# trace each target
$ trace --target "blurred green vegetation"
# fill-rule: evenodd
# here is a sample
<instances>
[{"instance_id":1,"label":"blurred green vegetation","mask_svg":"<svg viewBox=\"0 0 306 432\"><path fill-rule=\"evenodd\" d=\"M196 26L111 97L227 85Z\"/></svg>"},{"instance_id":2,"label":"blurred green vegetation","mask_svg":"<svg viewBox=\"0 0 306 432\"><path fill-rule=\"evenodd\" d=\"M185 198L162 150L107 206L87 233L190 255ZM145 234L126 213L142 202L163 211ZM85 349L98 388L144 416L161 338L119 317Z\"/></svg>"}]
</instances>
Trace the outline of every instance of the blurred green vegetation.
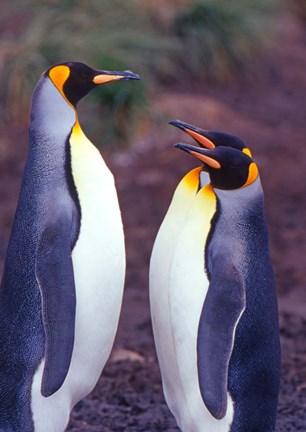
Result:
<instances>
[{"instance_id":1,"label":"blurred green vegetation","mask_svg":"<svg viewBox=\"0 0 306 432\"><path fill-rule=\"evenodd\" d=\"M178 8L175 1L166 0L157 4L152 0L145 3L140 0L11 0L2 5L0 24L1 39L0 60L1 97L0 109L1 119L23 124L27 118L30 96L35 83L42 72L53 64L63 61L82 61L94 67L111 70L130 69L142 75L143 81L115 83L101 88L88 97L85 110L81 107L81 116L86 124L86 131L97 143L115 143L119 146L126 145L144 114L149 95L155 90L176 83L185 83L192 79L202 82L230 80L240 70L255 59L270 38L271 32L271 18L276 8L274 0L231 0L185 0Z\"/></svg>"},{"instance_id":2,"label":"blurred green vegetation","mask_svg":"<svg viewBox=\"0 0 306 432\"><path fill-rule=\"evenodd\" d=\"M245 0L225 1L208 0L200 2L196 2L188 8L176 16L174 22L174 33L182 42L184 46L185 56L179 60L182 68L195 77L203 77L207 80L216 82L230 79L235 73L254 61L269 41L271 15L275 9L273 2Z\"/></svg>"}]
</instances>

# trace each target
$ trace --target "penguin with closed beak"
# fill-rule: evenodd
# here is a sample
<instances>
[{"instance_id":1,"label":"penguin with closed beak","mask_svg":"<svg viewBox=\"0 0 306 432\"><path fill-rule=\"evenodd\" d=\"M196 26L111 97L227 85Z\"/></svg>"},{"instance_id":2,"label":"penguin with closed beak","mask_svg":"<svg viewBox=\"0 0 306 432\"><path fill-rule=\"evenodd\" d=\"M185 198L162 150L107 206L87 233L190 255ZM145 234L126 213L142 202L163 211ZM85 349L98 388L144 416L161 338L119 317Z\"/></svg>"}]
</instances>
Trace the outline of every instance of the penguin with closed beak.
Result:
<instances>
[{"instance_id":1,"label":"penguin with closed beak","mask_svg":"<svg viewBox=\"0 0 306 432\"><path fill-rule=\"evenodd\" d=\"M176 147L197 158L203 165L188 173L179 184L155 241L150 262L150 304L154 336L161 373L165 400L183 432L274 432L275 426L280 374L280 346L276 290L269 252L267 227L264 212L263 193L257 166L244 143L240 139L224 133L195 130L198 135L193 136L194 128L186 124L182 128L199 142L201 147L179 143ZM207 176L203 182L201 175L204 170Z\"/></svg>"},{"instance_id":2,"label":"penguin with closed beak","mask_svg":"<svg viewBox=\"0 0 306 432\"><path fill-rule=\"evenodd\" d=\"M0 431L5 432L61 432L65 430L72 407L93 389L109 356L116 332L121 305L125 272L125 249L121 216L113 177L97 149L84 134L78 121L77 102L97 86L113 81L140 78L130 71L114 72L93 69L83 63L68 62L53 66L42 75L33 92L29 130L29 149L17 208L6 257L0 292Z\"/></svg>"}]
</instances>

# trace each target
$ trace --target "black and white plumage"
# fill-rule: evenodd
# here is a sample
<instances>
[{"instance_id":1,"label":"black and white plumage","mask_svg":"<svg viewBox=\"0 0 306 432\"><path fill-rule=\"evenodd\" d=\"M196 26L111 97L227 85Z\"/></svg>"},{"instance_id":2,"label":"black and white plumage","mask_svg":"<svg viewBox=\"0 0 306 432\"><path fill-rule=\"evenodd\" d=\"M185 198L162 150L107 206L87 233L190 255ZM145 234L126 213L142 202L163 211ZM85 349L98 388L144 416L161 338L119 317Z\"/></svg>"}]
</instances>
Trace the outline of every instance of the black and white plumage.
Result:
<instances>
[{"instance_id":1,"label":"black and white plumage","mask_svg":"<svg viewBox=\"0 0 306 432\"><path fill-rule=\"evenodd\" d=\"M161 373L165 398L182 432L274 432L275 425L280 369L280 349L276 291L269 253L268 234L264 213L263 193L257 167L248 150L241 140L224 133L205 131L175 120L174 125L183 129L196 139L202 147L180 144L176 146L199 159L204 165L189 172L178 185L167 213L158 233L153 249L150 266L150 301L154 336Z\"/></svg>"},{"instance_id":2,"label":"black and white plumage","mask_svg":"<svg viewBox=\"0 0 306 432\"><path fill-rule=\"evenodd\" d=\"M44 73L34 89L29 130L29 151L23 178L18 205L7 252L0 293L0 430L4 432L61 432L65 430L72 407L93 389L109 356L117 327L122 298L125 270L125 253L122 223L113 177L95 146L85 136L79 124L76 107L78 101L96 86L115 80L140 78L130 71L118 72L99 71L80 63L69 62L54 66Z\"/></svg>"}]
</instances>

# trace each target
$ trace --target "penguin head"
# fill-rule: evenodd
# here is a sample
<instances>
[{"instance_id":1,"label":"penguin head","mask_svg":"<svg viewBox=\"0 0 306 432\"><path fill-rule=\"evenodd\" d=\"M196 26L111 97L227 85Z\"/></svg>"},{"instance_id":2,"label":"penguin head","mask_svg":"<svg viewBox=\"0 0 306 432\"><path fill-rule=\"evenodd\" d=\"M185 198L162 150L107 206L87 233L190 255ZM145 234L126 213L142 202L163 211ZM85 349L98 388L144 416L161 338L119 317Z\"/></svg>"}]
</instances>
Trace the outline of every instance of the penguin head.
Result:
<instances>
[{"instance_id":1,"label":"penguin head","mask_svg":"<svg viewBox=\"0 0 306 432\"><path fill-rule=\"evenodd\" d=\"M76 107L77 103L95 87L112 81L132 79L140 80L140 76L128 70L124 71L107 71L94 69L83 63L77 62L66 62L53 66L44 73L44 76L49 78L62 95L72 106Z\"/></svg>"},{"instance_id":2,"label":"penguin head","mask_svg":"<svg viewBox=\"0 0 306 432\"><path fill-rule=\"evenodd\" d=\"M201 147L209 149L213 149L221 146L233 148L241 151L251 157L252 157L251 152L247 147L245 143L238 137L224 132L216 131L210 131L202 129L179 120L173 120L168 123L181 129L193 138Z\"/></svg>"},{"instance_id":3,"label":"penguin head","mask_svg":"<svg viewBox=\"0 0 306 432\"><path fill-rule=\"evenodd\" d=\"M257 166L250 156L235 148L222 146L211 149L206 149L186 144L180 143L174 146L194 156L204 164L204 170L208 172L212 187L224 190L231 190L243 188L253 183L258 178L258 170Z\"/></svg>"}]
</instances>

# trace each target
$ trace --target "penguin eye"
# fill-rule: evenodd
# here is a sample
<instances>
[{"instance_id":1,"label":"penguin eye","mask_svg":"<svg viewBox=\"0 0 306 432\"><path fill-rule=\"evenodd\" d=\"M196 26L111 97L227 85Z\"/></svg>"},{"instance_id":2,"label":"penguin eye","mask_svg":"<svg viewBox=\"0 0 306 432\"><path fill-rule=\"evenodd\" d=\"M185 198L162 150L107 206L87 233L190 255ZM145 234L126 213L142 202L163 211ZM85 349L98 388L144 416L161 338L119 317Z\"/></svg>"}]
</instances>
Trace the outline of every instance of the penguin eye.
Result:
<instances>
[{"instance_id":1,"label":"penguin eye","mask_svg":"<svg viewBox=\"0 0 306 432\"><path fill-rule=\"evenodd\" d=\"M86 81L88 78L88 74L85 72L84 72L80 74L80 78L82 81Z\"/></svg>"}]
</instances>

